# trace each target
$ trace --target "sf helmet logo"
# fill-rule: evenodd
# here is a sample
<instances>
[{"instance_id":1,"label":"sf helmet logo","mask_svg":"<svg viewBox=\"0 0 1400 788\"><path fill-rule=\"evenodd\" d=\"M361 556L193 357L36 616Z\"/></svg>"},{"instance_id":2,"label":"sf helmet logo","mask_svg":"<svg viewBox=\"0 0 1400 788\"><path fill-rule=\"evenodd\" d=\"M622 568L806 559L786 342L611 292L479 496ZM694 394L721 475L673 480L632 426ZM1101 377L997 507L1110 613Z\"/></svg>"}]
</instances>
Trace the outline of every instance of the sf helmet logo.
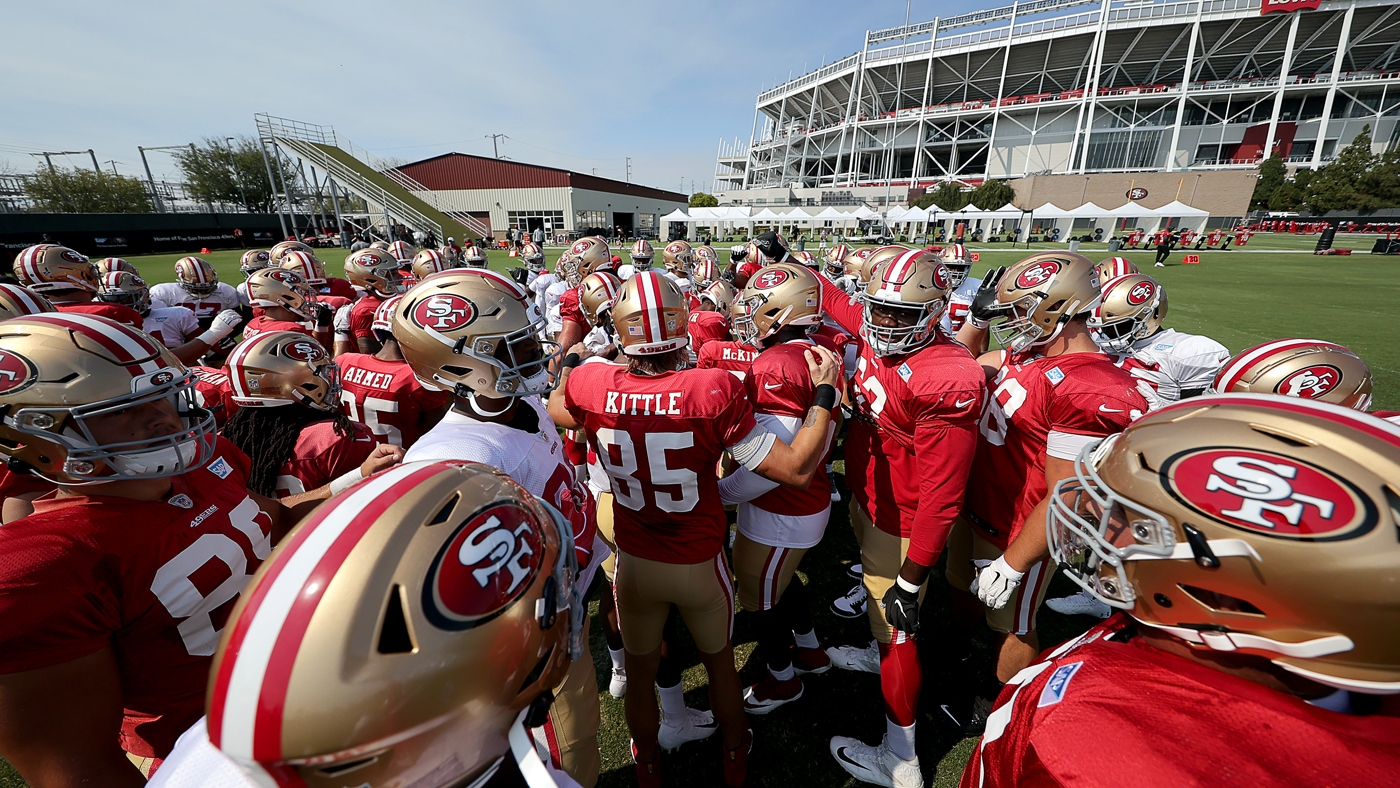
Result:
<instances>
[{"instance_id":1,"label":"sf helmet logo","mask_svg":"<svg viewBox=\"0 0 1400 788\"><path fill-rule=\"evenodd\" d=\"M310 361L324 358L324 352L318 343L307 341L295 341L283 347L283 353L286 357L301 361Z\"/></svg>"},{"instance_id":2,"label":"sf helmet logo","mask_svg":"<svg viewBox=\"0 0 1400 788\"><path fill-rule=\"evenodd\" d=\"M269 269L268 277L283 283L290 285L302 284L302 277L296 273L288 269L282 268Z\"/></svg>"},{"instance_id":3,"label":"sf helmet logo","mask_svg":"<svg viewBox=\"0 0 1400 788\"><path fill-rule=\"evenodd\" d=\"M1377 519L1376 509L1357 488L1327 470L1290 458L1268 452L1232 448L1188 451L1169 460L1162 473L1173 496L1191 508L1228 526L1274 537L1326 541L1352 538L1372 529Z\"/></svg>"},{"instance_id":4,"label":"sf helmet logo","mask_svg":"<svg viewBox=\"0 0 1400 788\"><path fill-rule=\"evenodd\" d=\"M1139 306L1145 303L1151 299L1155 292L1155 287L1149 282L1140 282L1129 290L1126 296L1127 303L1133 306Z\"/></svg>"},{"instance_id":5,"label":"sf helmet logo","mask_svg":"<svg viewBox=\"0 0 1400 788\"><path fill-rule=\"evenodd\" d=\"M445 293L431 296L418 303L413 309L412 316L417 324L427 329L439 332L452 331L468 325L475 319L477 310L471 301L460 295Z\"/></svg>"},{"instance_id":6,"label":"sf helmet logo","mask_svg":"<svg viewBox=\"0 0 1400 788\"><path fill-rule=\"evenodd\" d=\"M467 629L489 621L504 611L530 587L544 561L545 543L535 515L520 505L512 502L491 505L469 517L445 542L430 568L424 586L424 612L432 623L442 629L456 630Z\"/></svg>"},{"instance_id":7,"label":"sf helmet logo","mask_svg":"<svg viewBox=\"0 0 1400 788\"><path fill-rule=\"evenodd\" d=\"M62 259L75 263L85 263L90 262L88 258L72 250L65 250L60 255Z\"/></svg>"},{"instance_id":8,"label":"sf helmet logo","mask_svg":"<svg viewBox=\"0 0 1400 788\"><path fill-rule=\"evenodd\" d=\"M1061 268L1060 263L1053 261L1042 261L1031 266L1021 272L1016 281L1016 286L1022 288L1035 288L1050 281Z\"/></svg>"},{"instance_id":9,"label":"sf helmet logo","mask_svg":"<svg viewBox=\"0 0 1400 788\"><path fill-rule=\"evenodd\" d=\"M939 264L935 268L932 275L932 281L935 287L945 290L949 288L949 270L945 265Z\"/></svg>"},{"instance_id":10,"label":"sf helmet logo","mask_svg":"<svg viewBox=\"0 0 1400 788\"><path fill-rule=\"evenodd\" d=\"M0 351L0 395L15 393L27 387L36 381L38 377L35 365L28 359L20 354L9 351Z\"/></svg>"},{"instance_id":11,"label":"sf helmet logo","mask_svg":"<svg viewBox=\"0 0 1400 788\"><path fill-rule=\"evenodd\" d=\"M790 277L789 273L780 269L770 269L761 272L753 281L754 287L759 290L771 289L776 287L787 281Z\"/></svg>"},{"instance_id":12,"label":"sf helmet logo","mask_svg":"<svg viewBox=\"0 0 1400 788\"><path fill-rule=\"evenodd\" d=\"M1312 399L1319 399L1334 389L1341 382L1342 374L1339 368L1325 364L1317 364L1297 371L1282 380L1275 389L1276 393L1288 396Z\"/></svg>"}]
</instances>

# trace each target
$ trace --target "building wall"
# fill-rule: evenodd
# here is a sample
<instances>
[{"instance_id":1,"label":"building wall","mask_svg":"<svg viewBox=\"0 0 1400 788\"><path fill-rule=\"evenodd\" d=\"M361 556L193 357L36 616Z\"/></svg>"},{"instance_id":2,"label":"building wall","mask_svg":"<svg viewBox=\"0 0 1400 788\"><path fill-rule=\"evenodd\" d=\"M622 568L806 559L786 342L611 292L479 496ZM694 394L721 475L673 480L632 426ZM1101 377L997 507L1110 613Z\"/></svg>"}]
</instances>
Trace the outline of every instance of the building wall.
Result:
<instances>
[{"instance_id":1,"label":"building wall","mask_svg":"<svg viewBox=\"0 0 1400 788\"><path fill-rule=\"evenodd\" d=\"M1111 173L1084 175L1041 175L1009 181L1017 193L1016 206L1029 210L1049 202L1066 209L1092 202L1106 209L1116 208L1126 202L1129 188L1146 188L1149 194L1138 202L1146 208L1157 208L1179 199L1182 203L1210 212L1211 216L1242 217L1246 215L1257 177L1254 171L1208 171L1175 173Z\"/></svg>"},{"instance_id":2,"label":"building wall","mask_svg":"<svg viewBox=\"0 0 1400 788\"><path fill-rule=\"evenodd\" d=\"M564 230L573 232L581 228L577 220L579 211L601 211L606 215L604 226L611 227L618 224L613 212L634 214L633 229L643 227L642 215L652 215L653 235L658 233L659 217L686 205L685 201L660 199L566 187L526 188L446 190L436 192L437 196L458 210L489 212L492 232L501 239L510 226L509 211L559 211L563 213Z\"/></svg>"}]
</instances>

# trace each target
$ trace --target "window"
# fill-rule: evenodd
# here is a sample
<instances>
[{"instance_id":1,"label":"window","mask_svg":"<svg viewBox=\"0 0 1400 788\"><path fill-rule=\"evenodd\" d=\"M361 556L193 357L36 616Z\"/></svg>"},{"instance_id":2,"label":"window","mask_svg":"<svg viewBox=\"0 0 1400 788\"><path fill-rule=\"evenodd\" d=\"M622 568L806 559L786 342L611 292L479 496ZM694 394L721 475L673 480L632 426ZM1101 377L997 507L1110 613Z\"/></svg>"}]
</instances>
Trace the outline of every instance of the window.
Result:
<instances>
[{"instance_id":1,"label":"window","mask_svg":"<svg viewBox=\"0 0 1400 788\"><path fill-rule=\"evenodd\" d=\"M508 211L509 228L513 229L529 231L539 228L550 232L564 229L563 211Z\"/></svg>"},{"instance_id":2,"label":"window","mask_svg":"<svg viewBox=\"0 0 1400 788\"><path fill-rule=\"evenodd\" d=\"M576 212L575 228L580 231L586 228L602 228L608 225L606 211L587 211L581 210Z\"/></svg>"},{"instance_id":3,"label":"window","mask_svg":"<svg viewBox=\"0 0 1400 788\"><path fill-rule=\"evenodd\" d=\"M1086 169L1092 170L1109 169L1152 169L1160 144L1161 130L1125 130L1097 131L1091 135L1088 150Z\"/></svg>"},{"instance_id":4,"label":"window","mask_svg":"<svg viewBox=\"0 0 1400 788\"><path fill-rule=\"evenodd\" d=\"M656 214L643 213L638 215L638 228L642 230L654 232L656 224Z\"/></svg>"}]
</instances>

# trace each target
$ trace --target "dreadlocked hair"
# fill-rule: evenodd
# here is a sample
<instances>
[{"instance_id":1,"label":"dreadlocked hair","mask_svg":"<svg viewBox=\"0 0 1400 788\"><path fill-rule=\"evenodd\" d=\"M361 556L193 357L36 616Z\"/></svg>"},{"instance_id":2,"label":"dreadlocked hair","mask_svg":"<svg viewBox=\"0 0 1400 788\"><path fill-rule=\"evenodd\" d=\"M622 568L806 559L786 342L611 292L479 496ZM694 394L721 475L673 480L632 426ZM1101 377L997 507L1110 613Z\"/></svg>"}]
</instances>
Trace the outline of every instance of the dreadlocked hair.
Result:
<instances>
[{"instance_id":1,"label":"dreadlocked hair","mask_svg":"<svg viewBox=\"0 0 1400 788\"><path fill-rule=\"evenodd\" d=\"M683 369L689 366L686 346L652 356L628 356L629 369L636 373L650 376Z\"/></svg>"},{"instance_id":2,"label":"dreadlocked hair","mask_svg":"<svg viewBox=\"0 0 1400 788\"><path fill-rule=\"evenodd\" d=\"M255 493L276 498L276 483L280 469L293 455L296 443L304 427L312 423L330 420L337 435L347 438L354 431L347 416L340 412L319 411L297 403L287 405L269 408L241 408L229 419L221 434L241 449L251 459L251 470L247 487Z\"/></svg>"}]
</instances>

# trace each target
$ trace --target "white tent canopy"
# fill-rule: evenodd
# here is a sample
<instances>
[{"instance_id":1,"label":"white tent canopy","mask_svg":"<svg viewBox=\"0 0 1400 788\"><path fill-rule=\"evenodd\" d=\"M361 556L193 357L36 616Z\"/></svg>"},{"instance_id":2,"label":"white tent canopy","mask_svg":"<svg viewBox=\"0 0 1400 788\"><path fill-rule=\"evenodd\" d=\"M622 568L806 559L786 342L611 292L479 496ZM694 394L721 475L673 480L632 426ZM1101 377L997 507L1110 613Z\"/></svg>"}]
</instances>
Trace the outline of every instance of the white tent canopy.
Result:
<instances>
[{"instance_id":1,"label":"white tent canopy","mask_svg":"<svg viewBox=\"0 0 1400 788\"><path fill-rule=\"evenodd\" d=\"M910 209L903 214L899 221L913 223L920 223L929 221L930 216L935 210L916 207Z\"/></svg>"},{"instance_id":2,"label":"white tent canopy","mask_svg":"<svg viewBox=\"0 0 1400 788\"><path fill-rule=\"evenodd\" d=\"M866 219L879 218L880 214L864 205L860 205L851 216L858 219Z\"/></svg>"},{"instance_id":3,"label":"white tent canopy","mask_svg":"<svg viewBox=\"0 0 1400 788\"><path fill-rule=\"evenodd\" d=\"M691 217L683 210L678 208L671 213L661 217L660 221L677 222L684 222L691 221Z\"/></svg>"},{"instance_id":4,"label":"white tent canopy","mask_svg":"<svg viewBox=\"0 0 1400 788\"><path fill-rule=\"evenodd\" d=\"M1158 211L1147 208L1135 202L1129 202L1110 211L1108 215L1118 218L1138 218L1154 217L1162 215Z\"/></svg>"},{"instance_id":5,"label":"white tent canopy","mask_svg":"<svg viewBox=\"0 0 1400 788\"><path fill-rule=\"evenodd\" d=\"M1043 205L1034 209L1031 213L1038 218L1069 218L1073 216L1070 212L1060 208L1052 203L1048 202Z\"/></svg>"},{"instance_id":6,"label":"white tent canopy","mask_svg":"<svg viewBox=\"0 0 1400 788\"><path fill-rule=\"evenodd\" d=\"M848 220L852 218L849 214L838 211L833 207L829 206L825 208L813 218L823 220L834 220L832 221Z\"/></svg>"},{"instance_id":7,"label":"white tent canopy","mask_svg":"<svg viewBox=\"0 0 1400 788\"><path fill-rule=\"evenodd\" d=\"M1096 218L1113 216L1114 214L1091 201L1077 207L1069 210L1068 214L1076 218Z\"/></svg>"},{"instance_id":8,"label":"white tent canopy","mask_svg":"<svg viewBox=\"0 0 1400 788\"><path fill-rule=\"evenodd\" d=\"M762 220L772 221L781 219L782 217L775 213L771 209L765 208L749 217L751 220L758 221L764 221Z\"/></svg>"},{"instance_id":9,"label":"white tent canopy","mask_svg":"<svg viewBox=\"0 0 1400 788\"><path fill-rule=\"evenodd\" d=\"M1197 218L1209 216L1209 212L1204 210L1198 209L1183 203L1178 200L1175 200L1159 208L1154 211L1155 215L1167 217L1185 217Z\"/></svg>"}]
</instances>

